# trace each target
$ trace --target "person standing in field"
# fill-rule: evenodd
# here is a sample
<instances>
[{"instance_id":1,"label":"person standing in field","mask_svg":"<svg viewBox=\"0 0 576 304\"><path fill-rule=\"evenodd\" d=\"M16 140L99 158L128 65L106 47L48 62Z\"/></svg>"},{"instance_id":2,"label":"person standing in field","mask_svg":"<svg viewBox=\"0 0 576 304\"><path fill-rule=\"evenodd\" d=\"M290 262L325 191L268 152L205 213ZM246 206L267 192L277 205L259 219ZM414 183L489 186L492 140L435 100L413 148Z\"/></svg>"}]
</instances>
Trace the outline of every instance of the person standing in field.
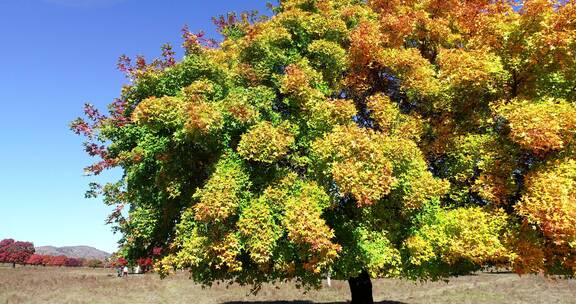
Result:
<instances>
[{"instance_id":1,"label":"person standing in field","mask_svg":"<svg viewBox=\"0 0 576 304\"><path fill-rule=\"evenodd\" d=\"M123 277L127 277L128 275L128 267L126 266L124 266L123 271Z\"/></svg>"}]
</instances>

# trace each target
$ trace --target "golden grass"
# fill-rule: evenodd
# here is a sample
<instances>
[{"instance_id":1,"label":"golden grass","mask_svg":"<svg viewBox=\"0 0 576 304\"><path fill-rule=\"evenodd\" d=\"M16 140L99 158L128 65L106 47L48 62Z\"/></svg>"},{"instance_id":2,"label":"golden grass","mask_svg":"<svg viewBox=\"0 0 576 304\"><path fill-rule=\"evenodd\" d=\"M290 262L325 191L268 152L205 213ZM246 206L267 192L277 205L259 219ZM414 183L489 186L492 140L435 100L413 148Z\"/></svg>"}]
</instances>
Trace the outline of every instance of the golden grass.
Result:
<instances>
[{"instance_id":1,"label":"golden grass","mask_svg":"<svg viewBox=\"0 0 576 304\"><path fill-rule=\"evenodd\" d=\"M291 283L277 286L266 285L257 296L249 295L250 287L216 285L205 289L189 280L186 273L179 273L162 280L156 274L132 275L127 278L117 278L113 270L80 268L26 267L18 267L14 269L7 267L0 267L0 303L129 303L225 303L229 304L246 302L263 304L282 303L346 303L349 298L348 284L344 281L333 281L332 286L304 294ZM514 274L483 274L454 278L450 283L434 282L420 284L399 280L382 279L373 281L375 300L381 303L571 303L576 303L576 282L572 280L552 280L535 276L526 276L520 277Z\"/></svg>"}]
</instances>

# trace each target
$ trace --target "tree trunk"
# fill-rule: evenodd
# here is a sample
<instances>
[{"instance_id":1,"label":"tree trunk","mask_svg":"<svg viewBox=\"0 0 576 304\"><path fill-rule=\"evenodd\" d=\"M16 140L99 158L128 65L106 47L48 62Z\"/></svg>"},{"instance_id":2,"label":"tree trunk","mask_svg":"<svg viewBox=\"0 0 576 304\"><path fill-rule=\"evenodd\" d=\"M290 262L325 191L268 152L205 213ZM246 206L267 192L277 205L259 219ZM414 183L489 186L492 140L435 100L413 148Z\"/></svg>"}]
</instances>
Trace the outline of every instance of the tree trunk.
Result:
<instances>
[{"instance_id":1,"label":"tree trunk","mask_svg":"<svg viewBox=\"0 0 576 304\"><path fill-rule=\"evenodd\" d=\"M16 263L13 262L12 264L12 268L15 268Z\"/></svg>"},{"instance_id":2,"label":"tree trunk","mask_svg":"<svg viewBox=\"0 0 576 304\"><path fill-rule=\"evenodd\" d=\"M372 293L372 286L369 274L365 271L362 271L357 277L348 279L348 281L350 288L352 300L351 303L354 304L374 304Z\"/></svg>"}]
</instances>

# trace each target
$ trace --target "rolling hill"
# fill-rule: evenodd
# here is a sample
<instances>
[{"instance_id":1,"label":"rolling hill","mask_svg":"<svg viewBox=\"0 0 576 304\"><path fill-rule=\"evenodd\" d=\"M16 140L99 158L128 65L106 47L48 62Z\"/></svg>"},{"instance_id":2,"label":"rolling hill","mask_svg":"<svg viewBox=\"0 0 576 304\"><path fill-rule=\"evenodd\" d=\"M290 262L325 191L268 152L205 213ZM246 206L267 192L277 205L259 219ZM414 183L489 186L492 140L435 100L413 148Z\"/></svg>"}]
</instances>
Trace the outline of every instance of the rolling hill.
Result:
<instances>
[{"instance_id":1,"label":"rolling hill","mask_svg":"<svg viewBox=\"0 0 576 304\"><path fill-rule=\"evenodd\" d=\"M36 248L35 246L36 254L49 255L56 256L60 255L64 255L68 257L77 258L94 259L98 259L103 260L110 256L110 254L101 250L88 246L67 246L63 247L45 246L41 246Z\"/></svg>"}]
</instances>

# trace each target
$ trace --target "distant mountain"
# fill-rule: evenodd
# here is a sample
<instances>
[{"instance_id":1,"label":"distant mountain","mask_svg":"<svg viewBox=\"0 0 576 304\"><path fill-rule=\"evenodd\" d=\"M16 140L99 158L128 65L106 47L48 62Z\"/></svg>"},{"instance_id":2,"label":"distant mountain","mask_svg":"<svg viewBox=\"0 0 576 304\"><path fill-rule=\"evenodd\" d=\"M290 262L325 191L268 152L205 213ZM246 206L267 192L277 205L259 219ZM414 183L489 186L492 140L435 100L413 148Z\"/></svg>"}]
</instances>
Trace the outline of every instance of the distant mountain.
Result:
<instances>
[{"instance_id":1,"label":"distant mountain","mask_svg":"<svg viewBox=\"0 0 576 304\"><path fill-rule=\"evenodd\" d=\"M88 246L68 246L64 247L44 246L35 247L35 253L37 254L57 256L60 255L64 255L68 257L77 258L94 259L98 259L103 260L110 256L110 254L101 250Z\"/></svg>"}]
</instances>

